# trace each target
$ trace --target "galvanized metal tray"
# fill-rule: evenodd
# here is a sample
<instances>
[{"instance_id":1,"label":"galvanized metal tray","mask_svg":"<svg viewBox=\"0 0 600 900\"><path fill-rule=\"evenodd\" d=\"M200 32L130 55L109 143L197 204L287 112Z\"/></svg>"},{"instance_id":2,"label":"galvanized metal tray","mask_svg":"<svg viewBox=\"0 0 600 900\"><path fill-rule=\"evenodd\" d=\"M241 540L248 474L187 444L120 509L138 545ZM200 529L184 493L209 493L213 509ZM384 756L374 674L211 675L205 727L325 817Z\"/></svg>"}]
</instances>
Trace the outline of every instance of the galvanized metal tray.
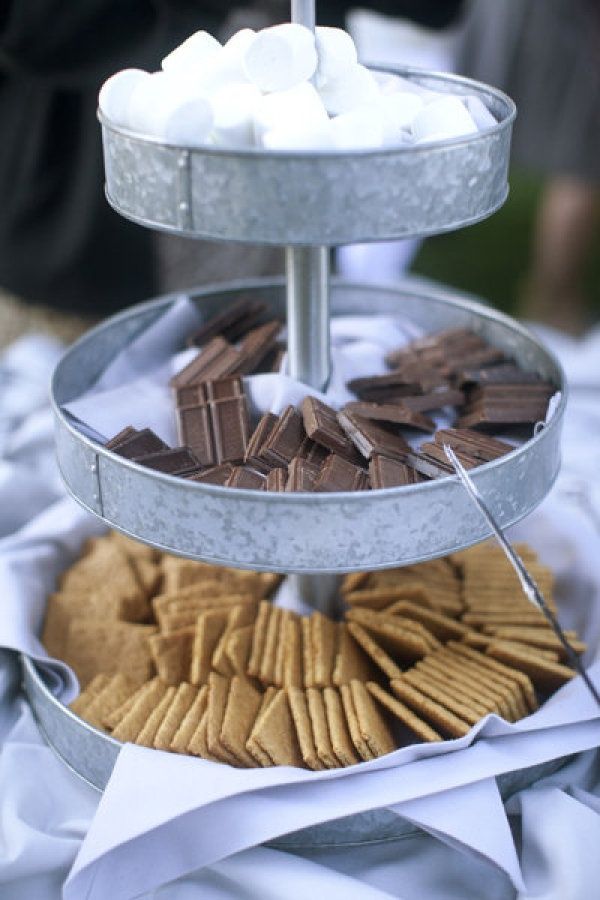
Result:
<instances>
[{"instance_id":1,"label":"galvanized metal tray","mask_svg":"<svg viewBox=\"0 0 600 900\"><path fill-rule=\"evenodd\" d=\"M274 152L218 148L190 149L170 145L114 126L101 113L107 200L123 216L151 228L207 239L295 246L331 245L433 234L457 229L489 216L502 205L508 193L507 174L512 126L516 113L513 102L498 90L468 79L451 75L404 68L392 71L435 91L477 96L495 116L499 124L479 134L424 145L340 153Z\"/></svg>"},{"instance_id":2,"label":"galvanized metal tray","mask_svg":"<svg viewBox=\"0 0 600 900\"><path fill-rule=\"evenodd\" d=\"M77 776L99 791L103 791L108 783L122 744L105 733L94 728L76 715L53 696L32 660L22 654L21 659L23 688L43 737L58 756ZM417 831L414 825L384 808L309 827L278 838L269 845L285 849L307 849L311 847L348 846L397 840ZM563 757L539 765L502 774L497 779L501 795L505 800L513 794L530 786L538 780L552 774L568 761Z\"/></svg>"},{"instance_id":3,"label":"galvanized metal tray","mask_svg":"<svg viewBox=\"0 0 600 900\"><path fill-rule=\"evenodd\" d=\"M198 484L158 473L117 456L80 433L61 410L62 405L82 395L92 385L109 361L174 302L170 295L127 310L89 332L68 350L54 373L52 391L58 461L67 488L82 505L114 527L160 549L193 558L245 568L305 574L387 568L432 558L466 547L490 535L485 523L473 511L472 503L455 476L412 486L357 493L306 494L270 493ZM501 525L508 526L530 513L546 495L558 473L561 426L566 403L564 378L558 362L522 325L478 303L447 294L429 295L414 288L362 286L332 283L332 314L400 314L429 330L468 326L516 359L522 367L553 381L564 396L549 423L533 438L503 458L473 470L473 478ZM261 280L203 289L193 297L206 317L242 296L259 297L280 315L286 299L283 281Z\"/></svg>"}]
</instances>

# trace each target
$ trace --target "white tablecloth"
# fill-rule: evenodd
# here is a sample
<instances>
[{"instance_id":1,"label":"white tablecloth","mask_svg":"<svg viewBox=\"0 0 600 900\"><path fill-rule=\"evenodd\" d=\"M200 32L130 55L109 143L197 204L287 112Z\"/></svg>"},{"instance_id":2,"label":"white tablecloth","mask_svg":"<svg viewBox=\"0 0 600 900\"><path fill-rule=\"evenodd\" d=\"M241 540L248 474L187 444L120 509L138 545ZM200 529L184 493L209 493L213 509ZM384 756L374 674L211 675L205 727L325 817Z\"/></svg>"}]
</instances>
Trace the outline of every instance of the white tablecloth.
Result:
<instances>
[{"instance_id":1,"label":"white tablecloth","mask_svg":"<svg viewBox=\"0 0 600 900\"><path fill-rule=\"evenodd\" d=\"M242 851L144 895L179 900L190 898L304 898L308 896L367 900L386 897L435 900L534 897L544 900L583 900L597 895L600 876L600 754L592 750L581 754L559 772L512 798L506 808L517 855L518 877L511 878L489 858L498 857L497 847L466 851L464 846L477 847L477 823L469 814L470 794L464 787L447 806L462 824L464 841L444 837L443 824L433 820L425 802L403 805L404 816L422 827L399 841L351 849L323 849L291 854L261 846ZM67 771L44 744L19 691L19 676L13 654L0 650L0 896L16 900L57 899L98 807L100 796ZM599 333L579 345L554 335L545 335L561 357L573 385L566 425L563 474L543 508L518 528L542 553L574 591L600 592L600 439L600 383L595 358L600 351ZM0 535L9 535L63 492L51 459L51 424L45 398L48 374L60 349L41 339L24 341L0 362ZM178 856L177 840L147 843L143 867L151 869L159 857ZM135 871L128 871L129 856L125 854L119 864L124 880L135 885ZM494 783L489 784L489 804L498 803ZM486 786L477 784L478 809ZM92 884L77 896L91 897Z\"/></svg>"}]
</instances>

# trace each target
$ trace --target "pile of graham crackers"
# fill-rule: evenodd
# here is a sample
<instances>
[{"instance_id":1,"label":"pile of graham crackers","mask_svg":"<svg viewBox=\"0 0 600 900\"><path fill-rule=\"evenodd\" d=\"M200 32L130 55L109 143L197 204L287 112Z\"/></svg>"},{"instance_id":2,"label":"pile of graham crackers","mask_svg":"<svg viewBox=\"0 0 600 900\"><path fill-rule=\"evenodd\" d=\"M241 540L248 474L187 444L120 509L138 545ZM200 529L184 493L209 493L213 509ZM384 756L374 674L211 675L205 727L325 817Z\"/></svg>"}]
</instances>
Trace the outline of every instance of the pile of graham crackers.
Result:
<instances>
[{"instance_id":1,"label":"pile of graham crackers","mask_svg":"<svg viewBox=\"0 0 600 900\"><path fill-rule=\"evenodd\" d=\"M305 617L273 605L271 598L282 577L198 563L168 556L114 532L87 542L80 557L61 577L57 592L49 596L43 639L50 654L66 661L78 675L83 691L70 707L77 715L117 739L167 751L186 753L235 766L291 765L319 769L351 765L383 755L414 741L436 741L463 736L485 715L493 712L512 722L525 716L575 673L564 664L563 648L541 613L524 598L517 578L497 546L484 544L439 560L376 573L347 574L339 586L345 611L338 622L317 612ZM519 552L553 609L553 577L528 546L518 545ZM573 632L566 632L576 652L586 649Z\"/></svg>"}]
</instances>

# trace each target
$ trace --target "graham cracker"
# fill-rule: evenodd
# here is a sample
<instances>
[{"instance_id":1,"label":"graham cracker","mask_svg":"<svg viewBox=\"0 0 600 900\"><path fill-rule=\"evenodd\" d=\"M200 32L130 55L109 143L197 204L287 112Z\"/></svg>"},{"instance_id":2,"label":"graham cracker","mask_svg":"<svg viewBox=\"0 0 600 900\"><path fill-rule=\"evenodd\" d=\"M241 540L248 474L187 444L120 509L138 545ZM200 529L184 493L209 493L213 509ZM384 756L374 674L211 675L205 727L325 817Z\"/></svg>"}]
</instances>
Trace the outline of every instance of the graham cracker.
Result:
<instances>
[{"instance_id":1,"label":"graham cracker","mask_svg":"<svg viewBox=\"0 0 600 900\"><path fill-rule=\"evenodd\" d=\"M498 712L509 721L514 721L519 715L514 712L511 700L511 693L509 689L501 685L493 687L488 686L479 679L474 683L475 673L457 665L456 661L451 658L437 658L433 655L416 664L418 669L429 674L448 684L449 688L455 691L458 699L463 696L469 697L487 712Z\"/></svg>"},{"instance_id":2,"label":"graham cracker","mask_svg":"<svg viewBox=\"0 0 600 900\"><path fill-rule=\"evenodd\" d=\"M165 684L176 686L182 682L189 680L195 631L195 627L188 627L172 633L154 635L149 638L149 646L158 676Z\"/></svg>"},{"instance_id":3,"label":"graham cracker","mask_svg":"<svg viewBox=\"0 0 600 900\"><path fill-rule=\"evenodd\" d=\"M219 760L234 766L240 766L240 760L223 746L220 738L224 716L231 684L230 680L211 671L208 680L207 729L207 743L210 753Z\"/></svg>"},{"instance_id":4,"label":"graham cracker","mask_svg":"<svg viewBox=\"0 0 600 900\"><path fill-rule=\"evenodd\" d=\"M138 736L144 727L148 719L162 699L168 689L157 677L148 683L146 691L139 692L125 715L114 729L112 736L117 740L124 742L135 742Z\"/></svg>"},{"instance_id":5,"label":"graham cracker","mask_svg":"<svg viewBox=\"0 0 600 900\"><path fill-rule=\"evenodd\" d=\"M119 673L109 678L105 676L97 676L88 688L95 682L99 684L99 678L106 678L104 685L80 714L93 726L100 729L104 729L104 718L112 711L120 706L137 691L139 684Z\"/></svg>"},{"instance_id":6,"label":"graham cracker","mask_svg":"<svg viewBox=\"0 0 600 900\"><path fill-rule=\"evenodd\" d=\"M481 695L476 696L474 691L455 679L451 669L445 672L432 666L423 665L426 660L416 664L414 668L416 673L430 682L439 690L446 693L451 700L466 706L481 718L489 713L498 711L498 701Z\"/></svg>"},{"instance_id":7,"label":"graham cracker","mask_svg":"<svg viewBox=\"0 0 600 900\"><path fill-rule=\"evenodd\" d=\"M195 635L193 640L190 673L190 682L195 685L207 683L211 670L213 653L221 636L227 625L228 612L224 610L212 610L201 613L197 618Z\"/></svg>"},{"instance_id":8,"label":"graham cracker","mask_svg":"<svg viewBox=\"0 0 600 900\"><path fill-rule=\"evenodd\" d=\"M107 622L74 618L69 623L62 659L72 667L80 683L84 686L97 674L101 672L110 675L121 673L139 683L149 680L154 673L154 665L150 652L147 639L156 632L156 628L151 626L112 621Z\"/></svg>"},{"instance_id":9,"label":"graham cracker","mask_svg":"<svg viewBox=\"0 0 600 900\"><path fill-rule=\"evenodd\" d=\"M486 626L490 633L500 639L528 644L539 649L556 650L562 659L567 658L562 644L557 635L548 627L506 626ZM587 645L571 635L566 635L574 652L580 655L586 651Z\"/></svg>"},{"instance_id":10,"label":"graham cracker","mask_svg":"<svg viewBox=\"0 0 600 900\"><path fill-rule=\"evenodd\" d=\"M184 682L177 687L170 704L155 735L153 745L157 750L170 751L173 740L185 717L192 706L198 694L197 688Z\"/></svg>"},{"instance_id":11,"label":"graham cracker","mask_svg":"<svg viewBox=\"0 0 600 900\"><path fill-rule=\"evenodd\" d=\"M565 683L575 677L576 673L571 669L561 664L542 657L534 648L498 641L491 644L486 650L486 654L527 674L537 686L546 691L552 691L557 689Z\"/></svg>"},{"instance_id":12,"label":"graham cracker","mask_svg":"<svg viewBox=\"0 0 600 900\"><path fill-rule=\"evenodd\" d=\"M338 691L330 687L325 687L323 691L323 697L327 722L328 730L334 755L344 767L359 763L360 759L356 752L351 738L340 695Z\"/></svg>"},{"instance_id":13,"label":"graham cracker","mask_svg":"<svg viewBox=\"0 0 600 900\"><path fill-rule=\"evenodd\" d=\"M470 731L470 725L464 720L455 715L444 706L431 699L422 692L405 681L396 679L391 682L391 687L397 697L424 718L452 737L462 737Z\"/></svg>"},{"instance_id":14,"label":"graham cracker","mask_svg":"<svg viewBox=\"0 0 600 900\"><path fill-rule=\"evenodd\" d=\"M314 680L315 687L331 686L338 638L338 626L333 620L319 612L314 612L310 618L311 634L313 654Z\"/></svg>"},{"instance_id":15,"label":"graham cracker","mask_svg":"<svg viewBox=\"0 0 600 900\"><path fill-rule=\"evenodd\" d=\"M358 723L359 730L362 738L367 744L374 757L379 757L391 752L396 748L391 734L384 720L380 714L374 702L365 685L361 682L355 680L350 683L350 688Z\"/></svg>"},{"instance_id":16,"label":"graham cracker","mask_svg":"<svg viewBox=\"0 0 600 900\"><path fill-rule=\"evenodd\" d=\"M402 671L393 660L381 647L377 642L373 640L364 628L356 623L350 622L347 627L350 634L377 666L385 673L388 678L396 678L401 677Z\"/></svg>"},{"instance_id":17,"label":"graham cracker","mask_svg":"<svg viewBox=\"0 0 600 900\"><path fill-rule=\"evenodd\" d=\"M531 712L535 711L538 707L536 695L531 681L527 674L502 663L500 661L478 651L457 642L450 642L448 645L449 649L460 655L489 668L499 675L503 675L515 682L517 682L522 694L525 703Z\"/></svg>"},{"instance_id":18,"label":"graham cracker","mask_svg":"<svg viewBox=\"0 0 600 900\"><path fill-rule=\"evenodd\" d=\"M200 720L195 731L190 739L186 753L194 755L213 762L222 763L224 760L220 757L213 755L209 749L207 741L208 727L208 707L206 707L200 718ZM205 686L207 691L209 686Z\"/></svg>"},{"instance_id":19,"label":"graham cracker","mask_svg":"<svg viewBox=\"0 0 600 900\"><path fill-rule=\"evenodd\" d=\"M339 768L340 761L334 752L329 731L323 696L320 690L316 688L307 688L306 694L308 709L317 755L326 768Z\"/></svg>"},{"instance_id":20,"label":"graham cracker","mask_svg":"<svg viewBox=\"0 0 600 900\"><path fill-rule=\"evenodd\" d=\"M439 687L436 682L425 673L414 670L410 670L404 673L403 681L419 691L441 706L444 707L464 722L474 726L481 718L481 714L474 710L471 706L456 700L451 696L449 691Z\"/></svg>"},{"instance_id":21,"label":"graham cracker","mask_svg":"<svg viewBox=\"0 0 600 900\"><path fill-rule=\"evenodd\" d=\"M279 627L279 633L277 638L275 664L274 671L274 683L276 687L284 687L284 677L285 661L287 650L286 635L288 631L289 622L298 617L292 610L282 609Z\"/></svg>"},{"instance_id":22,"label":"graham cracker","mask_svg":"<svg viewBox=\"0 0 600 900\"><path fill-rule=\"evenodd\" d=\"M305 688L314 687L314 650L312 644L312 631L309 617L302 617L300 621L301 626L302 642L303 678Z\"/></svg>"},{"instance_id":23,"label":"graham cracker","mask_svg":"<svg viewBox=\"0 0 600 900\"><path fill-rule=\"evenodd\" d=\"M252 733L254 739L263 752L272 760L274 765L284 765L302 767L303 761L289 707L286 691L281 688L275 695L264 712L258 719Z\"/></svg>"},{"instance_id":24,"label":"graham cracker","mask_svg":"<svg viewBox=\"0 0 600 900\"><path fill-rule=\"evenodd\" d=\"M83 718L84 714L94 701L111 682L111 678L104 673L100 673L93 678L86 687L70 705L70 709L77 715Z\"/></svg>"},{"instance_id":25,"label":"graham cracker","mask_svg":"<svg viewBox=\"0 0 600 900\"><path fill-rule=\"evenodd\" d=\"M325 768L317 753L311 720L308 709L307 695L304 690L296 686L289 686L287 692L289 705L302 757L307 767L313 770L321 770Z\"/></svg>"},{"instance_id":26,"label":"graham cracker","mask_svg":"<svg viewBox=\"0 0 600 900\"><path fill-rule=\"evenodd\" d=\"M154 564L158 563L160 558L160 554L158 550L138 540L128 536L123 533L116 530L112 530L107 534L107 539L117 544L130 560L135 559L141 559Z\"/></svg>"},{"instance_id":27,"label":"graham cracker","mask_svg":"<svg viewBox=\"0 0 600 900\"><path fill-rule=\"evenodd\" d=\"M367 682L367 688L373 697L390 713L396 718L418 738L423 741L432 742L443 741L442 736L406 706L382 688L376 682Z\"/></svg>"},{"instance_id":28,"label":"graham cracker","mask_svg":"<svg viewBox=\"0 0 600 900\"><path fill-rule=\"evenodd\" d=\"M212 662L213 669L221 674L231 677L235 674L233 667L227 656L227 643L232 632L243 626L253 625L256 617L257 608L257 604L251 604L246 603L233 606L229 609L226 626L221 635L213 653Z\"/></svg>"},{"instance_id":29,"label":"graham cracker","mask_svg":"<svg viewBox=\"0 0 600 900\"><path fill-rule=\"evenodd\" d=\"M236 676L232 678L222 723L220 735L220 744L228 752L249 767L257 766L255 759L246 749L246 744L262 703L262 694L253 688L246 678Z\"/></svg>"},{"instance_id":30,"label":"graham cracker","mask_svg":"<svg viewBox=\"0 0 600 900\"><path fill-rule=\"evenodd\" d=\"M258 678L260 675L262 658L267 634L267 629L270 617L272 607L270 602L266 601L261 601L259 607L253 634L253 641L248 664L248 674Z\"/></svg>"},{"instance_id":31,"label":"graham cracker","mask_svg":"<svg viewBox=\"0 0 600 900\"><path fill-rule=\"evenodd\" d=\"M225 648L225 653L232 669L235 674L241 675L245 675L247 671L249 658L252 645L254 625L247 625L243 627L231 630L228 634L227 641Z\"/></svg>"},{"instance_id":32,"label":"graham cracker","mask_svg":"<svg viewBox=\"0 0 600 900\"><path fill-rule=\"evenodd\" d=\"M157 705L148 717L142 729L134 741L139 745L144 746L149 748L153 747L156 735L165 716L173 700L176 691L175 687L171 686L166 689L163 696Z\"/></svg>"},{"instance_id":33,"label":"graham cracker","mask_svg":"<svg viewBox=\"0 0 600 900\"><path fill-rule=\"evenodd\" d=\"M372 679L376 671L371 660L351 635L345 623L339 623L339 639L333 672L333 683L337 686L348 683L354 679L365 681Z\"/></svg>"},{"instance_id":34,"label":"graham cracker","mask_svg":"<svg viewBox=\"0 0 600 900\"><path fill-rule=\"evenodd\" d=\"M413 601L403 600L391 605L385 611L386 615L394 616L396 615L405 617L409 619L413 619L426 627L428 631L441 641L456 639L460 640L469 631L468 627L452 618L434 610L423 607Z\"/></svg>"},{"instance_id":35,"label":"graham cracker","mask_svg":"<svg viewBox=\"0 0 600 900\"><path fill-rule=\"evenodd\" d=\"M285 620L283 636L284 651L282 680L285 687L290 688L302 688L304 684L302 649L302 636L300 619L295 616Z\"/></svg>"},{"instance_id":36,"label":"graham cracker","mask_svg":"<svg viewBox=\"0 0 600 900\"><path fill-rule=\"evenodd\" d=\"M199 725L207 706L208 686L203 684L196 692L196 696L184 717L171 742L170 748L173 752L186 753L191 740Z\"/></svg>"},{"instance_id":37,"label":"graham cracker","mask_svg":"<svg viewBox=\"0 0 600 900\"><path fill-rule=\"evenodd\" d=\"M424 634L419 633L418 628L423 628L419 623L402 620L398 617L395 622L383 618L385 617L373 615L361 616L359 620L351 619L351 624L358 624L367 631L374 640L394 659L400 658L409 661L424 657L431 649L436 649L439 645L437 639L433 645Z\"/></svg>"},{"instance_id":38,"label":"graham cracker","mask_svg":"<svg viewBox=\"0 0 600 900\"><path fill-rule=\"evenodd\" d=\"M529 709L527 705L520 685L517 680L476 661L458 653L450 648L445 648L438 655L442 664L449 667L453 666L460 671L476 680L477 686L489 691L494 691L503 696L515 721L529 714Z\"/></svg>"},{"instance_id":39,"label":"graham cracker","mask_svg":"<svg viewBox=\"0 0 600 900\"><path fill-rule=\"evenodd\" d=\"M275 684L276 656L282 618L282 609L271 606L263 650L263 654L260 667L259 679L266 684Z\"/></svg>"},{"instance_id":40,"label":"graham cracker","mask_svg":"<svg viewBox=\"0 0 600 900\"><path fill-rule=\"evenodd\" d=\"M343 577L340 587L341 594L345 596L347 594L360 589L365 585L369 577L370 572L356 572L354 573L349 573Z\"/></svg>"},{"instance_id":41,"label":"graham cracker","mask_svg":"<svg viewBox=\"0 0 600 900\"><path fill-rule=\"evenodd\" d=\"M160 680L155 678L138 687L136 691L119 706L109 712L105 713L102 720L102 724L107 730L112 731L127 714L140 697L148 691L153 689L153 685Z\"/></svg>"},{"instance_id":42,"label":"graham cracker","mask_svg":"<svg viewBox=\"0 0 600 900\"><path fill-rule=\"evenodd\" d=\"M370 588L348 592L344 596L344 600L352 607L357 606L366 607L373 610L382 610L399 601L408 599L430 607L431 603L428 591L422 583L413 582L407 584L403 587L390 587Z\"/></svg>"},{"instance_id":43,"label":"graham cracker","mask_svg":"<svg viewBox=\"0 0 600 900\"><path fill-rule=\"evenodd\" d=\"M359 755L363 760L367 761L376 758L361 733L350 684L342 684L339 689L343 708L352 741Z\"/></svg>"},{"instance_id":44,"label":"graham cracker","mask_svg":"<svg viewBox=\"0 0 600 900\"><path fill-rule=\"evenodd\" d=\"M268 767L274 765L272 758L260 746L255 740L254 733L267 709L275 697L278 689L273 686L268 686L263 694L260 707L257 716L246 745L248 751L261 766Z\"/></svg>"}]
</instances>

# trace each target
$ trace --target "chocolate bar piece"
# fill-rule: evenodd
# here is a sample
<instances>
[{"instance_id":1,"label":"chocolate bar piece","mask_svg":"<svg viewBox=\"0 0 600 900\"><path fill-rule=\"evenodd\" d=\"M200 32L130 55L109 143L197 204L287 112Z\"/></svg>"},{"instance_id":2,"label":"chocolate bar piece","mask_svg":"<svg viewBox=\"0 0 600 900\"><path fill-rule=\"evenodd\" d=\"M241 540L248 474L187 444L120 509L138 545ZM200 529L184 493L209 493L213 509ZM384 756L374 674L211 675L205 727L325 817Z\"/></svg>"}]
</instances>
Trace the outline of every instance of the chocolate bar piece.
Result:
<instances>
[{"instance_id":1,"label":"chocolate bar piece","mask_svg":"<svg viewBox=\"0 0 600 900\"><path fill-rule=\"evenodd\" d=\"M128 440L139 433L137 429L131 426L127 426L104 444L105 448L113 451L122 443Z\"/></svg>"},{"instance_id":2,"label":"chocolate bar piece","mask_svg":"<svg viewBox=\"0 0 600 900\"><path fill-rule=\"evenodd\" d=\"M330 452L326 447L319 444L307 437L302 444L298 452L297 456L316 466L320 467L328 456ZM360 460L359 454L356 459Z\"/></svg>"},{"instance_id":3,"label":"chocolate bar piece","mask_svg":"<svg viewBox=\"0 0 600 900\"><path fill-rule=\"evenodd\" d=\"M238 363L231 371L237 375L248 375L254 372L266 355L274 346L277 336L281 330L281 322L274 320L250 331L239 345L238 352Z\"/></svg>"},{"instance_id":4,"label":"chocolate bar piece","mask_svg":"<svg viewBox=\"0 0 600 900\"><path fill-rule=\"evenodd\" d=\"M305 459L301 457L295 457L290 463L288 467L288 476L285 488L286 492L310 492L314 490L315 483L320 475L321 469L320 467L310 463Z\"/></svg>"},{"instance_id":5,"label":"chocolate bar piece","mask_svg":"<svg viewBox=\"0 0 600 900\"><path fill-rule=\"evenodd\" d=\"M449 328L441 331L426 335L411 342L409 346L415 351L426 350L433 347L446 346L450 346L468 341L472 338L476 338L481 341L478 335L470 329L466 328Z\"/></svg>"},{"instance_id":6,"label":"chocolate bar piece","mask_svg":"<svg viewBox=\"0 0 600 900\"><path fill-rule=\"evenodd\" d=\"M245 396L230 399L215 401L208 404L211 418L216 462L219 464L225 462L243 462L250 434L250 426L247 405Z\"/></svg>"},{"instance_id":7,"label":"chocolate bar piece","mask_svg":"<svg viewBox=\"0 0 600 900\"><path fill-rule=\"evenodd\" d=\"M279 467L270 470L266 476L265 487L267 491L281 492L285 490L288 478L288 472L286 468Z\"/></svg>"},{"instance_id":8,"label":"chocolate bar piece","mask_svg":"<svg viewBox=\"0 0 600 900\"><path fill-rule=\"evenodd\" d=\"M439 409L445 406L462 406L465 401L465 397L462 391L449 387L443 387L425 394L402 398L401 403L413 411L421 413Z\"/></svg>"},{"instance_id":9,"label":"chocolate bar piece","mask_svg":"<svg viewBox=\"0 0 600 900\"><path fill-rule=\"evenodd\" d=\"M467 429L450 429L439 429L434 436L435 442L442 446L447 444L457 451L466 453L485 462L498 458L510 452L514 449L511 445L475 431Z\"/></svg>"},{"instance_id":10,"label":"chocolate bar piece","mask_svg":"<svg viewBox=\"0 0 600 900\"><path fill-rule=\"evenodd\" d=\"M370 421L362 418L350 412L342 411L338 414L338 420L341 426L353 442L359 451L366 459L370 459L375 453L405 461L405 456L410 447L402 436L389 432Z\"/></svg>"},{"instance_id":11,"label":"chocolate bar piece","mask_svg":"<svg viewBox=\"0 0 600 900\"><path fill-rule=\"evenodd\" d=\"M436 427L434 422L420 413L412 410L400 401L395 403L379 404L359 401L347 404L344 410L362 418L373 420L379 420L402 425L423 431L433 433Z\"/></svg>"},{"instance_id":12,"label":"chocolate bar piece","mask_svg":"<svg viewBox=\"0 0 600 900\"><path fill-rule=\"evenodd\" d=\"M238 377L229 377L206 382L202 386L204 390L206 401L212 401L228 399L244 396L244 389L242 379Z\"/></svg>"},{"instance_id":13,"label":"chocolate bar piece","mask_svg":"<svg viewBox=\"0 0 600 900\"><path fill-rule=\"evenodd\" d=\"M306 437L302 417L292 406L288 406L284 410L275 426L269 435L260 452L260 458L268 465L274 467L287 466L298 453Z\"/></svg>"},{"instance_id":14,"label":"chocolate bar piece","mask_svg":"<svg viewBox=\"0 0 600 900\"><path fill-rule=\"evenodd\" d=\"M541 382L540 375L522 370L512 363L503 363L492 367L466 368L455 374L456 383L462 386L469 384L533 384Z\"/></svg>"},{"instance_id":15,"label":"chocolate bar piece","mask_svg":"<svg viewBox=\"0 0 600 900\"><path fill-rule=\"evenodd\" d=\"M204 347L194 359L170 380L170 384L174 389L190 385L226 377L233 373L239 361L239 353L234 347L221 337L215 337Z\"/></svg>"},{"instance_id":16,"label":"chocolate bar piece","mask_svg":"<svg viewBox=\"0 0 600 900\"><path fill-rule=\"evenodd\" d=\"M466 366L473 368L503 362L506 360L505 354L496 348L490 346L475 352L463 354L451 357L447 357L445 363L441 365L440 370L444 374L448 376L452 376L459 372Z\"/></svg>"},{"instance_id":17,"label":"chocolate bar piece","mask_svg":"<svg viewBox=\"0 0 600 900\"><path fill-rule=\"evenodd\" d=\"M231 342L239 339L265 310L267 305L248 299L240 299L222 311L208 319L205 324L192 335L187 343L191 346L203 347L211 338L221 335ZM239 330L241 324L244 330Z\"/></svg>"},{"instance_id":18,"label":"chocolate bar piece","mask_svg":"<svg viewBox=\"0 0 600 900\"><path fill-rule=\"evenodd\" d=\"M225 484L226 487L242 488L261 490L264 488L266 479L264 475L246 466L234 466L232 471Z\"/></svg>"},{"instance_id":19,"label":"chocolate bar piece","mask_svg":"<svg viewBox=\"0 0 600 900\"><path fill-rule=\"evenodd\" d=\"M446 456L444 447L434 442L424 442L419 449L420 454L445 466L450 466L450 470L454 470ZM471 454L459 448L454 448L455 455L467 470L483 464L482 460L475 457Z\"/></svg>"},{"instance_id":20,"label":"chocolate bar piece","mask_svg":"<svg viewBox=\"0 0 600 900\"><path fill-rule=\"evenodd\" d=\"M229 463L224 464L206 469L198 473L186 476L189 480L206 484L219 485L224 486L233 470L233 466Z\"/></svg>"},{"instance_id":21,"label":"chocolate bar piece","mask_svg":"<svg viewBox=\"0 0 600 900\"><path fill-rule=\"evenodd\" d=\"M178 428L178 435L181 443L190 447L197 456L202 466L212 466L216 460L212 430L212 425L209 406L204 404L179 408L177 412Z\"/></svg>"},{"instance_id":22,"label":"chocolate bar piece","mask_svg":"<svg viewBox=\"0 0 600 900\"><path fill-rule=\"evenodd\" d=\"M425 479L419 472L402 462L376 454L372 456L369 466L369 476L372 489L378 489L422 483Z\"/></svg>"},{"instance_id":23,"label":"chocolate bar piece","mask_svg":"<svg viewBox=\"0 0 600 900\"><path fill-rule=\"evenodd\" d=\"M193 385L188 385L181 387L175 388L175 402L178 409L190 406L195 406L206 403L206 394L203 383Z\"/></svg>"},{"instance_id":24,"label":"chocolate bar piece","mask_svg":"<svg viewBox=\"0 0 600 900\"><path fill-rule=\"evenodd\" d=\"M265 413L261 418L256 428L252 434L249 440L244 458L244 462L257 470L266 474L270 471L271 467L260 455L263 446L279 420L277 416L271 413Z\"/></svg>"},{"instance_id":25,"label":"chocolate bar piece","mask_svg":"<svg viewBox=\"0 0 600 900\"><path fill-rule=\"evenodd\" d=\"M421 474L431 479L435 479L450 474L455 473L453 467L447 459L441 460L434 459L420 452L411 450L406 456L406 464L417 470Z\"/></svg>"},{"instance_id":26,"label":"chocolate bar piece","mask_svg":"<svg viewBox=\"0 0 600 900\"><path fill-rule=\"evenodd\" d=\"M180 476L200 471L201 466L200 461L190 448L186 447L173 448L135 457L133 461L157 471L175 476Z\"/></svg>"},{"instance_id":27,"label":"chocolate bar piece","mask_svg":"<svg viewBox=\"0 0 600 900\"><path fill-rule=\"evenodd\" d=\"M109 448L119 455L129 459L170 449L167 444L163 441L149 428L145 428L119 442L116 446ZM108 443L114 443L114 438Z\"/></svg>"},{"instance_id":28,"label":"chocolate bar piece","mask_svg":"<svg viewBox=\"0 0 600 900\"><path fill-rule=\"evenodd\" d=\"M458 428L480 428L484 429L503 426L522 425L532 425L539 421L544 421L547 407L546 405L537 407L525 406L520 407L515 405L505 406L485 405L465 412L458 420L456 424Z\"/></svg>"},{"instance_id":29,"label":"chocolate bar piece","mask_svg":"<svg viewBox=\"0 0 600 900\"><path fill-rule=\"evenodd\" d=\"M363 400L377 400L381 393L393 393L399 397L421 393L421 387L419 382L408 379L403 372L392 372L382 375L356 378L347 383L347 388Z\"/></svg>"},{"instance_id":30,"label":"chocolate bar piece","mask_svg":"<svg viewBox=\"0 0 600 900\"><path fill-rule=\"evenodd\" d=\"M301 407L305 431L310 439L331 451L354 463L360 462L360 457L357 453L353 443L338 423L336 411L313 396L306 396L303 401Z\"/></svg>"},{"instance_id":31,"label":"chocolate bar piece","mask_svg":"<svg viewBox=\"0 0 600 900\"><path fill-rule=\"evenodd\" d=\"M335 454L331 454L322 466L318 476L314 483L314 491L319 492L336 492L366 490L369 485L368 477L365 471Z\"/></svg>"},{"instance_id":32,"label":"chocolate bar piece","mask_svg":"<svg viewBox=\"0 0 600 900\"><path fill-rule=\"evenodd\" d=\"M280 373L285 355L286 355L286 349L277 344L270 350L269 350L259 365L255 368L255 374L262 373Z\"/></svg>"}]
</instances>

